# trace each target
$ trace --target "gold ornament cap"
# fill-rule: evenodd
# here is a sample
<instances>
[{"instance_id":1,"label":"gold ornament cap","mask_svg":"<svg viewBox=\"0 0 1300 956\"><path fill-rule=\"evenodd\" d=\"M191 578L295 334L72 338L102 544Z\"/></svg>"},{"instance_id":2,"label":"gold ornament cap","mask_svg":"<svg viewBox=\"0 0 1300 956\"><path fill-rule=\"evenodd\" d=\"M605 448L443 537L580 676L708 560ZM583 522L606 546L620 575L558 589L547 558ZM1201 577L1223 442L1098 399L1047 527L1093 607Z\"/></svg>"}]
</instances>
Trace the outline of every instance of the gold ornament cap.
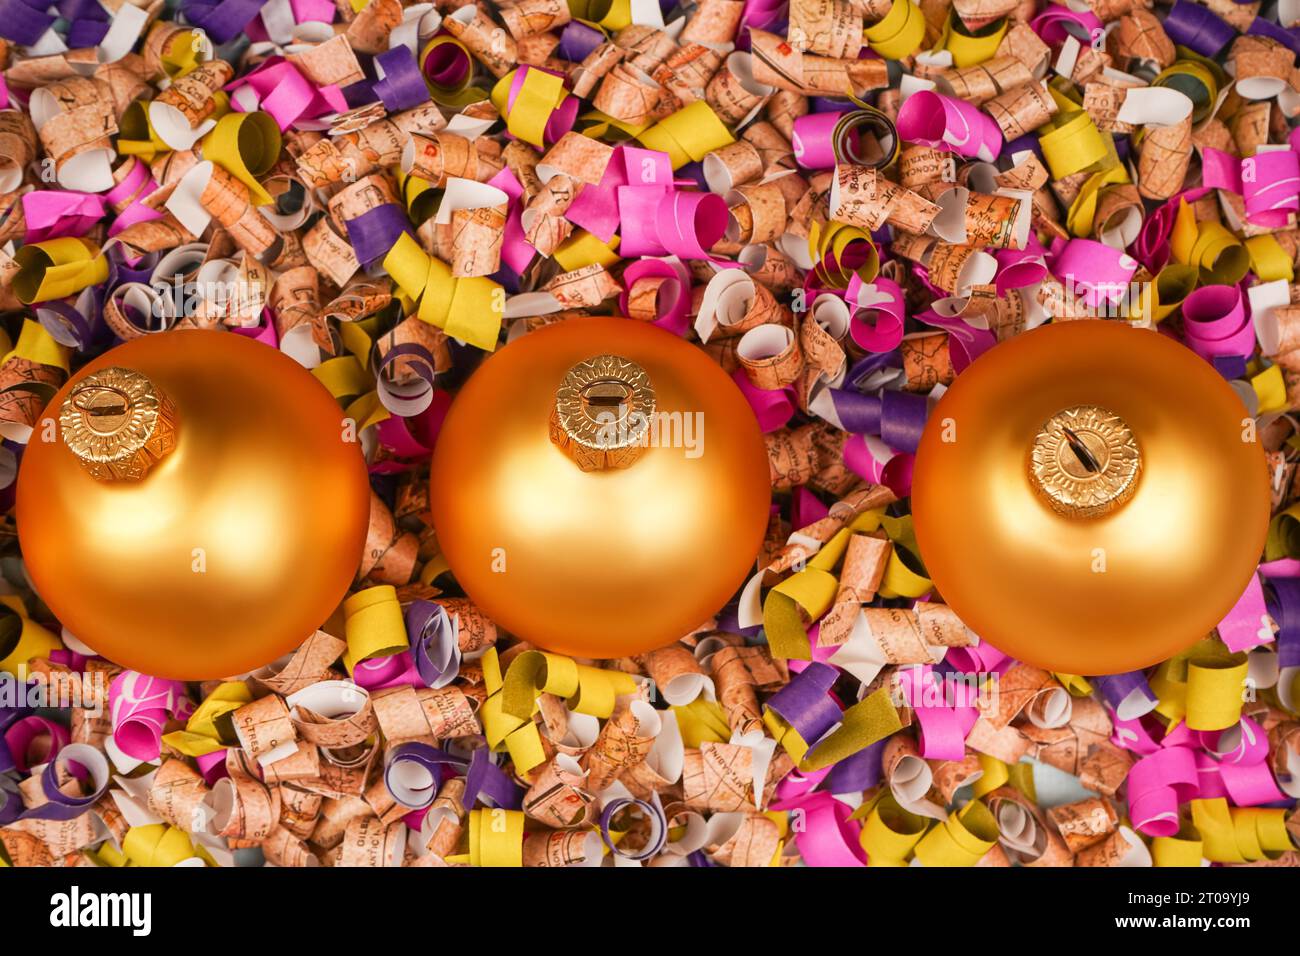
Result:
<instances>
[{"instance_id":1,"label":"gold ornament cap","mask_svg":"<svg viewBox=\"0 0 1300 956\"><path fill-rule=\"evenodd\" d=\"M138 481L176 446L177 411L171 400L144 375L127 368L110 367L89 375L74 387L60 408L59 423L63 441L90 474L102 481Z\"/></svg>"},{"instance_id":2,"label":"gold ornament cap","mask_svg":"<svg viewBox=\"0 0 1300 956\"><path fill-rule=\"evenodd\" d=\"M1046 421L1036 436L1030 454L1030 478L1037 492L1056 513L1072 518L1100 517L1117 509L1133 496L1141 470L1141 454L1136 438L1124 419L1109 410L1093 405L1078 405L1061 410Z\"/></svg>"},{"instance_id":3,"label":"gold ornament cap","mask_svg":"<svg viewBox=\"0 0 1300 956\"><path fill-rule=\"evenodd\" d=\"M626 468L639 458L647 444L651 419L655 411L655 393L646 371L635 362L617 355L603 354L571 366L557 390L549 424L551 440L584 471Z\"/></svg>"}]
</instances>

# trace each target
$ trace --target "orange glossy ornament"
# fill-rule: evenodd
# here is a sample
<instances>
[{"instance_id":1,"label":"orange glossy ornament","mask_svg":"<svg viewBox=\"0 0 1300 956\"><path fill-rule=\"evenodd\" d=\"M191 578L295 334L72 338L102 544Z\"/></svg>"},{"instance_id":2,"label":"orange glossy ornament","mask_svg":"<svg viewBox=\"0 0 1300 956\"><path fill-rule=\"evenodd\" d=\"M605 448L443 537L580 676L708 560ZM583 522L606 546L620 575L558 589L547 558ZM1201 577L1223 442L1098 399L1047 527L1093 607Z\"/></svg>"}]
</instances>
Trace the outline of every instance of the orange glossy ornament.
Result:
<instances>
[{"instance_id":1,"label":"orange glossy ornament","mask_svg":"<svg viewBox=\"0 0 1300 956\"><path fill-rule=\"evenodd\" d=\"M68 631L114 662L153 676L204 680L238 674L272 661L308 637L335 609L356 574L368 523L369 493L365 464L358 445L346 433L340 407L310 373L279 351L230 332L180 330L137 338L87 363L51 401L25 452L18 479L16 513L22 554L35 589ZM128 369L147 380L175 408L175 441L139 480L95 477L67 443L115 409L115 385L95 399L85 397L111 368ZM75 390L77 404L62 421L59 412ZM59 432L53 441L40 440L45 427Z\"/></svg>"},{"instance_id":2,"label":"orange glossy ornament","mask_svg":"<svg viewBox=\"0 0 1300 956\"><path fill-rule=\"evenodd\" d=\"M1099 675L1134 670L1164 660L1204 638L1239 600L1261 556L1269 521L1270 496L1264 455L1243 402L1206 361L1160 333L1115 321L1083 320L1045 326L1012 338L982 356L959 376L931 413L916 458L911 503L921 557L937 591L971 629L1001 651L1046 669L1072 674Z\"/></svg>"},{"instance_id":3,"label":"orange glossy ornament","mask_svg":"<svg viewBox=\"0 0 1300 956\"><path fill-rule=\"evenodd\" d=\"M432 461L431 506L440 545L454 575L469 597L501 627L542 648L588 658L612 658L646 651L681 638L718 612L753 569L769 516L770 488L764 443L752 411L729 377L697 347L661 329L624 318L597 317L566 320L531 332L487 359L462 388L439 434ZM655 411L692 429L703 423L697 450L654 439L635 456L616 457L619 467L602 467L556 435L557 390L573 367L601 356L611 361L586 367L579 385L597 403L610 389L626 403L652 402ZM618 356L644 371L648 384L632 370L627 387L611 383ZM651 435L671 436L665 425Z\"/></svg>"}]
</instances>

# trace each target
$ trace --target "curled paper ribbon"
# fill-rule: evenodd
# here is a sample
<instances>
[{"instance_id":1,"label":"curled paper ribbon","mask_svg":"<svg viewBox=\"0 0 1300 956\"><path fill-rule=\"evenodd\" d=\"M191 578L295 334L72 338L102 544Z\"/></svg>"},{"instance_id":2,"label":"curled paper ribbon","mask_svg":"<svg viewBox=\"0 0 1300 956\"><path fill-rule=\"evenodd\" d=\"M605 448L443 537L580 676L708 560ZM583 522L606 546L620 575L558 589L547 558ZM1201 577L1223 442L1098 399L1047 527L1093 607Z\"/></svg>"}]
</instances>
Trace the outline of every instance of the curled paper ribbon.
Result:
<instances>
[{"instance_id":1,"label":"curled paper ribbon","mask_svg":"<svg viewBox=\"0 0 1300 956\"><path fill-rule=\"evenodd\" d=\"M378 77L374 85L374 91L389 111L400 111L413 108L429 100L429 91L419 67L408 49L398 46L374 58L375 68Z\"/></svg>"},{"instance_id":2,"label":"curled paper ribbon","mask_svg":"<svg viewBox=\"0 0 1300 956\"><path fill-rule=\"evenodd\" d=\"M620 296L620 310L631 317L650 321L678 335L686 330L691 300L691 274L681 262L672 258L654 258L644 257L628 266L624 273L624 289Z\"/></svg>"},{"instance_id":3,"label":"curled paper ribbon","mask_svg":"<svg viewBox=\"0 0 1300 956\"><path fill-rule=\"evenodd\" d=\"M280 131L271 115L263 112L224 115L203 141L203 155L224 169L247 187L255 204L264 206L273 200L258 180L268 173L278 157L281 147Z\"/></svg>"},{"instance_id":4,"label":"curled paper ribbon","mask_svg":"<svg viewBox=\"0 0 1300 956\"><path fill-rule=\"evenodd\" d=\"M230 95L232 108L245 112L261 111L273 117L282 132L300 124L305 124L327 114L345 110L347 103L341 91L334 85L319 87L313 84L294 63L273 58L268 60L249 73L226 85Z\"/></svg>"},{"instance_id":5,"label":"curled paper ribbon","mask_svg":"<svg viewBox=\"0 0 1300 956\"><path fill-rule=\"evenodd\" d=\"M8 764L7 769L30 773L34 767L54 760L62 749L71 742L67 729L42 717L34 715L15 719L5 728L3 736L5 748L0 757Z\"/></svg>"},{"instance_id":6,"label":"curled paper ribbon","mask_svg":"<svg viewBox=\"0 0 1300 956\"><path fill-rule=\"evenodd\" d=\"M657 855L663 846L667 835L667 824L661 809L643 800L623 798L610 801L602 810L599 823L601 835L606 844L615 855L632 860L643 860ZM620 815L638 811L648 828L642 847L635 848L622 846L622 840L615 842L613 835L614 826Z\"/></svg>"},{"instance_id":7,"label":"curled paper ribbon","mask_svg":"<svg viewBox=\"0 0 1300 956\"><path fill-rule=\"evenodd\" d=\"M812 169L831 169L837 164L834 133L846 113L812 113L794 119L791 138L795 159L801 167Z\"/></svg>"},{"instance_id":8,"label":"curled paper ribbon","mask_svg":"<svg viewBox=\"0 0 1300 956\"><path fill-rule=\"evenodd\" d=\"M1235 286L1209 285L1200 288L1190 294L1183 303L1182 310L1185 319L1184 332L1188 345L1204 357L1250 354L1254 346L1254 330L1245 310L1240 292Z\"/></svg>"},{"instance_id":9,"label":"curled paper ribbon","mask_svg":"<svg viewBox=\"0 0 1300 956\"><path fill-rule=\"evenodd\" d=\"M561 76L536 67L524 66L503 77L493 89L492 102L507 120L507 128L510 133L539 148L554 144L571 128L578 112L578 100L565 92Z\"/></svg>"},{"instance_id":10,"label":"curled paper ribbon","mask_svg":"<svg viewBox=\"0 0 1300 956\"><path fill-rule=\"evenodd\" d=\"M384 784L395 801L403 806L414 809L422 809L431 805L449 770L464 768L465 763L434 747L418 742L398 744L387 752L384 773Z\"/></svg>"},{"instance_id":11,"label":"curled paper ribbon","mask_svg":"<svg viewBox=\"0 0 1300 956\"><path fill-rule=\"evenodd\" d=\"M903 139L991 162L1002 149L1002 133L992 119L969 104L928 90L921 90L908 97L900 108L897 121L898 133Z\"/></svg>"},{"instance_id":12,"label":"curled paper ribbon","mask_svg":"<svg viewBox=\"0 0 1300 956\"><path fill-rule=\"evenodd\" d=\"M421 71L428 83L432 96L436 102L449 105L461 105L484 98L482 92L469 85L473 72L473 60L465 45L451 36L439 35L432 38L420 52L418 60Z\"/></svg>"},{"instance_id":13,"label":"curled paper ribbon","mask_svg":"<svg viewBox=\"0 0 1300 956\"><path fill-rule=\"evenodd\" d=\"M1130 811L1135 825L1139 831L1151 836L1174 836L1180 829L1178 806L1198 795L1197 770L1192 751L1181 747L1168 747L1140 760L1131 770L1128 778Z\"/></svg>"},{"instance_id":14,"label":"curled paper ribbon","mask_svg":"<svg viewBox=\"0 0 1300 956\"><path fill-rule=\"evenodd\" d=\"M108 761L100 750L88 744L71 743L59 750L58 755L47 763L40 775L40 792L45 801L22 813L20 819L67 821L77 818L97 802L108 789L110 772ZM85 783L65 791L62 780L69 777ZM78 767L80 774L71 773L72 766Z\"/></svg>"},{"instance_id":15,"label":"curled paper ribbon","mask_svg":"<svg viewBox=\"0 0 1300 956\"><path fill-rule=\"evenodd\" d=\"M175 681L161 680L131 671L124 671L114 679L109 691L109 704L112 718L114 742L124 754L142 761L156 760L159 756L164 725L171 715L184 719L187 715L188 703L182 685Z\"/></svg>"},{"instance_id":16,"label":"curled paper ribbon","mask_svg":"<svg viewBox=\"0 0 1300 956\"><path fill-rule=\"evenodd\" d=\"M1189 48L1206 57L1214 57L1229 43L1235 32L1232 27L1206 8L1186 0L1176 0L1163 24L1165 31L1174 42Z\"/></svg>"},{"instance_id":17,"label":"curled paper ribbon","mask_svg":"<svg viewBox=\"0 0 1300 956\"><path fill-rule=\"evenodd\" d=\"M846 297L859 307L850 326L850 335L859 346L871 352L889 352L898 346L903 336L905 313L904 297L901 288L890 279L880 278L865 284L856 274L850 280Z\"/></svg>"},{"instance_id":18,"label":"curled paper ribbon","mask_svg":"<svg viewBox=\"0 0 1300 956\"><path fill-rule=\"evenodd\" d=\"M421 319L439 327L449 335L486 349L495 347L504 310L504 297L497 292L501 287L487 278L455 278L446 264L425 254L408 234L403 233L385 257L384 265L408 296L420 302L419 313Z\"/></svg>"}]
</instances>

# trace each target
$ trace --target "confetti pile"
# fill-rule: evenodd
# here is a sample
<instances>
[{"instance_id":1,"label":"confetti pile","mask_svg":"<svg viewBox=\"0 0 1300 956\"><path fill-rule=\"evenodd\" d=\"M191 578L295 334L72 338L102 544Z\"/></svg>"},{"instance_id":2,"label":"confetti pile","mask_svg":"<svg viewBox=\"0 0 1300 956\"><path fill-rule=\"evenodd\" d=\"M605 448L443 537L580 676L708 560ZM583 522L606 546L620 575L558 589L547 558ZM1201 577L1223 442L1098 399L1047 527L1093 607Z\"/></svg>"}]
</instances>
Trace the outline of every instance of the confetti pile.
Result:
<instances>
[{"instance_id":1,"label":"confetti pile","mask_svg":"<svg viewBox=\"0 0 1300 956\"><path fill-rule=\"evenodd\" d=\"M10 523L0 604L0 859L10 865L673 866L1300 864L1300 502L1294 482L1300 451L1300 304L1293 304L1300 204L1300 6L1183 0L1153 11L1137 0L699 0L534 0L473 4L351 0L181 0L180 5L109 0L0 0L0 244L2 481L8 509L16 466L53 393L79 365L118 341L197 325L249 336L309 367L359 427L375 490L365 559L343 608L290 656L236 679L189 685L120 669L65 632L27 585ZM981 352L1045 321L1083 318L1155 324L1216 366L1255 415L1272 470L1275 515L1259 574L1213 636L1151 670L1100 678L1040 671L981 643L931 592L907 510L913 453L933 401ZM715 620L671 646L635 659L575 662L502 634L457 590L427 520L428 456L454 392L488 351L544 325L595 312L654 324L697 343L735 379L768 437L775 510L756 574Z\"/></svg>"}]
</instances>

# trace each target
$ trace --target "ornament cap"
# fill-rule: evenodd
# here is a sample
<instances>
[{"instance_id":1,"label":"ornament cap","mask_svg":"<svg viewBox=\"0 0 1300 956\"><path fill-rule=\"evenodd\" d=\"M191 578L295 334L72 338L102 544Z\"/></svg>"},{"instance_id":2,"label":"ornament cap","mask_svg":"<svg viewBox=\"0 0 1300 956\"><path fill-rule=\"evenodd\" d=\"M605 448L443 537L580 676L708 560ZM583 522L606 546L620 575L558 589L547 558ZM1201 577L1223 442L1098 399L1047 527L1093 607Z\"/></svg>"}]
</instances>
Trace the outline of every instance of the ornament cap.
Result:
<instances>
[{"instance_id":1,"label":"ornament cap","mask_svg":"<svg viewBox=\"0 0 1300 956\"><path fill-rule=\"evenodd\" d=\"M646 371L635 362L615 354L602 354L571 366L557 390L549 422L550 439L585 472L628 467L640 457L648 443L650 423L655 411L655 392Z\"/></svg>"},{"instance_id":2,"label":"ornament cap","mask_svg":"<svg viewBox=\"0 0 1300 956\"><path fill-rule=\"evenodd\" d=\"M59 421L62 440L91 475L102 481L139 481L163 458L175 448L177 417L174 403L143 374L126 368L109 367L89 375L73 388L60 409Z\"/></svg>"},{"instance_id":3,"label":"ornament cap","mask_svg":"<svg viewBox=\"0 0 1300 956\"><path fill-rule=\"evenodd\" d=\"M1054 512L1070 518L1100 517L1117 509L1133 496L1141 470L1141 453L1135 436L1123 418L1104 408L1093 405L1080 405L1062 409L1045 422L1034 439L1030 454L1030 477L1035 489Z\"/></svg>"}]
</instances>

